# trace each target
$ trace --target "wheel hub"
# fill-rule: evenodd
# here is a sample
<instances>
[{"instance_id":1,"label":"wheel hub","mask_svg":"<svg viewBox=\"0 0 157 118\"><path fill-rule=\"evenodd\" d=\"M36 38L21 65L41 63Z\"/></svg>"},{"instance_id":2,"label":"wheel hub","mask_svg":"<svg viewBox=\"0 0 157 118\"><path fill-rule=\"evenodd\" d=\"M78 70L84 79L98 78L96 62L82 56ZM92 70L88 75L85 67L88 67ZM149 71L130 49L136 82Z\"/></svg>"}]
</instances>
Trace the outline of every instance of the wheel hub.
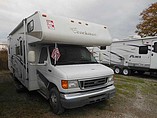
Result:
<instances>
[{"instance_id":1,"label":"wheel hub","mask_svg":"<svg viewBox=\"0 0 157 118\"><path fill-rule=\"evenodd\" d=\"M57 99L56 95L53 94L51 97L52 103L57 104Z\"/></svg>"},{"instance_id":2,"label":"wheel hub","mask_svg":"<svg viewBox=\"0 0 157 118\"><path fill-rule=\"evenodd\" d=\"M128 75L128 70L126 69L123 70L124 75Z\"/></svg>"}]
</instances>

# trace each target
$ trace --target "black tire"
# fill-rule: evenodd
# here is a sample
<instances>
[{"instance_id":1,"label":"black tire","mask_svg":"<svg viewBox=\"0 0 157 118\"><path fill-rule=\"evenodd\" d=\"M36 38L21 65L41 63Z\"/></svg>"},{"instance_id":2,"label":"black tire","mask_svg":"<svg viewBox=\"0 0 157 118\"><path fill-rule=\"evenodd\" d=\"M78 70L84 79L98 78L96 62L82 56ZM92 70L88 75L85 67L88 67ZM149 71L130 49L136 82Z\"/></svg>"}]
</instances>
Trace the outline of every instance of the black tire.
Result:
<instances>
[{"instance_id":1,"label":"black tire","mask_svg":"<svg viewBox=\"0 0 157 118\"><path fill-rule=\"evenodd\" d=\"M53 113L57 114L58 115L63 113L64 112L64 108L62 107L60 99L60 95L58 89L54 87L54 89L53 87L50 91L50 95L49 99L50 103Z\"/></svg>"},{"instance_id":2,"label":"black tire","mask_svg":"<svg viewBox=\"0 0 157 118\"><path fill-rule=\"evenodd\" d=\"M17 93L21 93L26 91L26 89L19 81L15 79L14 82L15 80L15 85L16 91Z\"/></svg>"},{"instance_id":3,"label":"black tire","mask_svg":"<svg viewBox=\"0 0 157 118\"><path fill-rule=\"evenodd\" d=\"M120 74L121 73L121 69L118 67L114 67L114 70L115 74Z\"/></svg>"},{"instance_id":4,"label":"black tire","mask_svg":"<svg viewBox=\"0 0 157 118\"><path fill-rule=\"evenodd\" d=\"M12 75L12 77L14 81L14 83L16 90L17 93L21 93L26 91L26 89L15 76L14 72Z\"/></svg>"},{"instance_id":5,"label":"black tire","mask_svg":"<svg viewBox=\"0 0 157 118\"><path fill-rule=\"evenodd\" d=\"M131 74L131 70L127 68L123 68L123 72L122 70L123 75L127 76Z\"/></svg>"}]
</instances>

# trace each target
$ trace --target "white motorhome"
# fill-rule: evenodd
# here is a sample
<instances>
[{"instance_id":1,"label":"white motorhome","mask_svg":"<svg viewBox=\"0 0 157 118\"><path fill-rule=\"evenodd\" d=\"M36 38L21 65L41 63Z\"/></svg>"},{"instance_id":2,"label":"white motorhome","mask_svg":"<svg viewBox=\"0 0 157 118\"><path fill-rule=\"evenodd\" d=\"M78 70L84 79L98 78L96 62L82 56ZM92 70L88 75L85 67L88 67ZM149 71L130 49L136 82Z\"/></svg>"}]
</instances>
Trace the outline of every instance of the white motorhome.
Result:
<instances>
[{"instance_id":1,"label":"white motorhome","mask_svg":"<svg viewBox=\"0 0 157 118\"><path fill-rule=\"evenodd\" d=\"M109 45L113 42L106 27L102 25L74 19L58 17L50 17L46 14L44 14L37 12L25 19L10 33L8 37L9 49L9 68L13 75L13 76L17 82L25 87L30 91L36 90L47 99L50 101L50 104L54 113L59 114L63 112L65 108L71 108L80 107L92 103L102 101L102 100L111 98L115 93L115 88L113 80L113 76L114 72L109 68L101 64L99 64L87 49L86 46L102 46Z\"/></svg>"},{"instance_id":2,"label":"white motorhome","mask_svg":"<svg viewBox=\"0 0 157 118\"><path fill-rule=\"evenodd\" d=\"M117 74L121 73L125 75L128 75L132 73L130 72L134 72L136 71L140 74L142 74L147 71L153 72L157 72L157 37L146 37L148 38L143 38L137 39L133 38L128 40L118 41L113 42L111 46L107 46L104 48L96 47L90 50L94 53L93 54L99 62L112 67Z\"/></svg>"}]
</instances>

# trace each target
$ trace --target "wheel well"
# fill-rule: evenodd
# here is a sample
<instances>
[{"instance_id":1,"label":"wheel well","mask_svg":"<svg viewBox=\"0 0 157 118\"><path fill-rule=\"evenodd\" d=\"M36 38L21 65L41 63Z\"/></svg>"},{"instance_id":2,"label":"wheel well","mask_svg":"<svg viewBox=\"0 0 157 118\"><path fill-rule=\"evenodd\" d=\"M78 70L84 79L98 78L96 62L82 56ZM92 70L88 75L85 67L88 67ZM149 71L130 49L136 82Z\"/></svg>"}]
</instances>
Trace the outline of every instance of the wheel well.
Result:
<instances>
[{"instance_id":1,"label":"wheel well","mask_svg":"<svg viewBox=\"0 0 157 118\"><path fill-rule=\"evenodd\" d=\"M131 68L126 66L124 66L123 69L126 69L131 70Z\"/></svg>"},{"instance_id":2,"label":"wheel well","mask_svg":"<svg viewBox=\"0 0 157 118\"><path fill-rule=\"evenodd\" d=\"M49 92L51 89L51 88L56 87L58 89L56 85L55 84L50 82L48 88Z\"/></svg>"},{"instance_id":3,"label":"wheel well","mask_svg":"<svg viewBox=\"0 0 157 118\"><path fill-rule=\"evenodd\" d=\"M122 67L117 65L116 64L113 68L115 69L116 68L122 69Z\"/></svg>"}]
</instances>

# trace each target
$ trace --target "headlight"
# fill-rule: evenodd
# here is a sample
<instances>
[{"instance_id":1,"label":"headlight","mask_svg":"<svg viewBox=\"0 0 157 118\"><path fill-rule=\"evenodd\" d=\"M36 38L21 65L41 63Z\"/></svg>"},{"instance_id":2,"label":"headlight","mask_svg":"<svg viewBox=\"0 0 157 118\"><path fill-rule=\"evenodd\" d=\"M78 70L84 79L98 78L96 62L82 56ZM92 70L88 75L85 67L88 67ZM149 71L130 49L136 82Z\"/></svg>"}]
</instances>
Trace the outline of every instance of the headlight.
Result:
<instances>
[{"instance_id":1,"label":"headlight","mask_svg":"<svg viewBox=\"0 0 157 118\"><path fill-rule=\"evenodd\" d=\"M113 75L109 77L108 78L108 82L114 81L113 80Z\"/></svg>"},{"instance_id":2,"label":"headlight","mask_svg":"<svg viewBox=\"0 0 157 118\"><path fill-rule=\"evenodd\" d=\"M69 89L74 88L78 88L78 81L76 80L68 80L70 81L66 80L61 80L61 84L63 89Z\"/></svg>"}]
</instances>

